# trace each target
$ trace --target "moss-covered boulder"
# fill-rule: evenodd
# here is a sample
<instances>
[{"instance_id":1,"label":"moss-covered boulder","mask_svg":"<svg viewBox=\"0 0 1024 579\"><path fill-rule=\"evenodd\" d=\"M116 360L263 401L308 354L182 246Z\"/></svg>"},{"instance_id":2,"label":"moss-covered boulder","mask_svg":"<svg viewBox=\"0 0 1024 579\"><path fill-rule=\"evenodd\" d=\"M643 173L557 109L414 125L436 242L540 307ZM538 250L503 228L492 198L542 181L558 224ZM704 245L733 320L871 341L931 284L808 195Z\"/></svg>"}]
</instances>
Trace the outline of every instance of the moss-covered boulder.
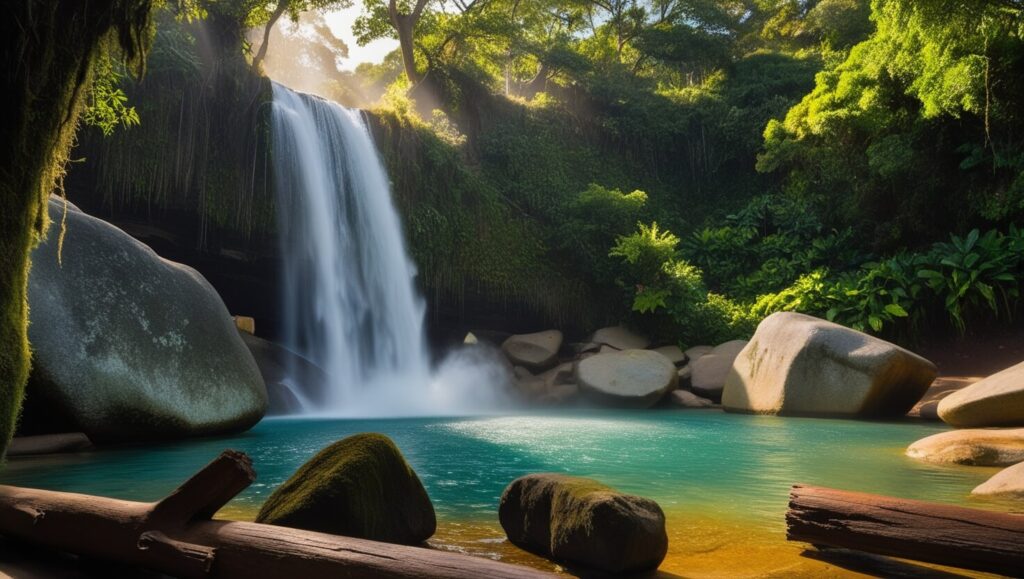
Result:
<instances>
[{"instance_id":1,"label":"moss-covered boulder","mask_svg":"<svg viewBox=\"0 0 1024 579\"><path fill-rule=\"evenodd\" d=\"M262 418L267 407L267 393L257 364L239 336L229 312L213 287L192 268L163 259L120 229L69 206L63 239L55 232L33 252L28 296L31 313L29 336L34 353L22 431L32 433L36 416L55 423L56 431L82 431L94 442L132 442L218 434L246 430ZM49 203L50 218L57 224L64 219L64 204L55 197Z\"/></svg>"},{"instance_id":2,"label":"moss-covered boulder","mask_svg":"<svg viewBox=\"0 0 1024 579\"><path fill-rule=\"evenodd\" d=\"M365 433L348 437L325 448L306 463L267 499L256 518L257 522L386 542L413 545L422 543L434 533L437 524L433 506L420 480L392 441L382 434Z\"/></svg>"},{"instance_id":3,"label":"moss-covered boulder","mask_svg":"<svg viewBox=\"0 0 1024 579\"><path fill-rule=\"evenodd\" d=\"M499 520L510 541L523 549L572 566L579 566L608 573L632 573L656 569L665 557L668 545L664 513L656 502L645 498L621 493L595 480L556 474L531 474L515 480L504 490L499 507Z\"/></svg>"}]
</instances>

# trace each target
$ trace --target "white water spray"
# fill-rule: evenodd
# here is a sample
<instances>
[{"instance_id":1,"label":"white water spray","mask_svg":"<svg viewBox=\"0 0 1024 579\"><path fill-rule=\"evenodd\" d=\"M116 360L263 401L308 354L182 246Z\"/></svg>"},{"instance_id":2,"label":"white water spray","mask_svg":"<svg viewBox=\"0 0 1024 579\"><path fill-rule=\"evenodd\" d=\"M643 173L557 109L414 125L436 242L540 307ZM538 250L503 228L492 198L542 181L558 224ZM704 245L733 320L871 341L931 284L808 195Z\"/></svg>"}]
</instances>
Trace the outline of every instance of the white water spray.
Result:
<instances>
[{"instance_id":1,"label":"white water spray","mask_svg":"<svg viewBox=\"0 0 1024 579\"><path fill-rule=\"evenodd\" d=\"M370 416L477 412L495 408L502 400L495 398L505 385L492 360L450 358L441 364L437 376L432 376L424 332L424 302L414 287L415 267L406 252L400 221L391 199L389 182L361 113L313 96L300 94L275 83L273 87L273 143L278 202L278 224L284 264L284 324L286 345L319 365L329 377L330 384L301 384L307 413Z\"/></svg>"}]
</instances>

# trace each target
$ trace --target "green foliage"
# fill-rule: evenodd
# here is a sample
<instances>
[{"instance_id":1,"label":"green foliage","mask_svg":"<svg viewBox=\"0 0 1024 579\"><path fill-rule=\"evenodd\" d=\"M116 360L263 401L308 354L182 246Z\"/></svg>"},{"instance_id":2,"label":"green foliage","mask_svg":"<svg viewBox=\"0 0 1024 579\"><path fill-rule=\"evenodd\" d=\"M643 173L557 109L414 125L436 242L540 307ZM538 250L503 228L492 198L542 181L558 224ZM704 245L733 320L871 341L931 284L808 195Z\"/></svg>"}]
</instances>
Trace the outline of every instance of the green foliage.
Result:
<instances>
[{"instance_id":1,"label":"green foliage","mask_svg":"<svg viewBox=\"0 0 1024 579\"><path fill-rule=\"evenodd\" d=\"M770 121L764 132L764 150L757 161L759 170L784 175L787 192L815 202L817 211L833 226L873 223L862 234L880 248L899 247L918 237L933 240L950 230L962 230L981 217L1004 220L1024 215L1024 146L1019 137L1024 127L1024 118L1018 113L1024 95L1024 9L1017 3L995 2L967 3L951 0L873 0L870 11L877 30L817 76L815 88L781 120Z\"/></svg>"},{"instance_id":2,"label":"green foliage","mask_svg":"<svg viewBox=\"0 0 1024 579\"><path fill-rule=\"evenodd\" d=\"M924 267L917 272L918 277L924 280L932 292L940 299L954 326L962 333L966 330L966 316L977 315L983 310L989 310L993 316L1012 317L1020 296L1022 249L1020 231L1013 227L1007 237L993 230L982 236L976 228L963 238L953 235L950 242L935 244Z\"/></svg>"},{"instance_id":3,"label":"green foliage","mask_svg":"<svg viewBox=\"0 0 1024 579\"><path fill-rule=\"evenodd\" d=\"M82 114L82 120L88 125L97 127L107 136L111 135L117 126L121 125L126 128L139 124L140 120L135 108L127 105L128 98L118 84L124 75L118 70L110 54L103 54L98 58L94 67L94 78L89 90L87 105Z\"/></svg>"},{"instance_id":4,"label":"green foliage","mask_svg":"<svg viewBox=\"0 0 1024 579\"><path fill-rule=\"evenodd\" d=\"M637 231L629 235L619 237L609 253L609 257L620 258L622 265L617 282L631 300L631 309L641 315L637 322L660 335L684 344L719 343L733 339L747 337L753 331L754 320L743 307L722 295L709 292L705 286L701 270L680 257L676 248L680 240L671 232L661 229L654 222L649 226L639 222Z\"/></svg>"},{"instance_id":5,"label":"green foliage","mask_svg":"<svg viewBox=\"0 0 1024 579\"><path fill-rule=\"evenodd\" d=\"M859 270L830 276L828 270L820 269L807 274L780 292L760 296L751 308L753 316L762 318L776 311L797 311L817 315L860 330L920 339L923 322L929 322L934 329L944 317L961 335L966 331L968 319L983 325L987 320L1011 320L1019 306L1021 285L1024 281L1022 233L1014 226L1007 235L994 230L982 235L974 229L965 237L951 236L951 241L936 243L927 251L919 253L902 253L883 261L865 263Z\"/></svg>"},{"instance_id":6,"label":"green foliage","mask_svg":"<svg viewBox=\"0 0 1024 579\"><path fill-rule=\"evenodd\" d=\"M741 299L750 299L760 294L779 290L789 285L800 275L818 268L850 269L865 261L867 256L852 243L852 230L828 231L805 202L782 196L757 196L737 213L725 217L725 225L705 228L692 234L683 243L683 254L704 270L710 287Z\"/></svg>"}]
</instances>

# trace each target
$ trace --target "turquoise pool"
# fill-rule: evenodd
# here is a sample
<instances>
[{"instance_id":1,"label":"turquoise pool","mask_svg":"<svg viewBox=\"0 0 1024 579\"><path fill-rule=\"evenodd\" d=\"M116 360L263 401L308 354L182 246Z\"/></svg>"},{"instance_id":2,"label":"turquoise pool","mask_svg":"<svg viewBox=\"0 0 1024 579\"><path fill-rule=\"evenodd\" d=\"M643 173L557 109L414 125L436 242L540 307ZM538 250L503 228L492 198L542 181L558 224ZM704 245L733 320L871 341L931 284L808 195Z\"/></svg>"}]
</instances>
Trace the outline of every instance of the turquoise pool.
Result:
<instances>
[{"instance_id":1,"label":"turquoise pool","mask_svg":"<svg viewBox=\"0 0 1024 579\"><path fill-rule=\"evenodd\" d=\"M512 479L530 472L555 471L596 478L622 490L656 499L668 514L672 545L669 561L714 568L712 553L728 554L736 541L782 550L788 488L796 482L983 507L991 506L969 499L970 490L993 474L996 470L921 464L902 455L908 443L946 429L940 424L917 422L890 423L732 415L713 411L619 411L474 417L354 420L300 419L267 419L244 435L153 446L113 449L69 455L12 459L0 475L1 483L141 500L157 500L227 447L245 451L252 457L259 478L226 509L229 516L252 517L263 500L313 454L330 443L356 432L377 431L392 437L423 480L439 516L438 545L518 561L507 544L503 546L495 512L501 492Z\"/></svg>"}]
</instances>

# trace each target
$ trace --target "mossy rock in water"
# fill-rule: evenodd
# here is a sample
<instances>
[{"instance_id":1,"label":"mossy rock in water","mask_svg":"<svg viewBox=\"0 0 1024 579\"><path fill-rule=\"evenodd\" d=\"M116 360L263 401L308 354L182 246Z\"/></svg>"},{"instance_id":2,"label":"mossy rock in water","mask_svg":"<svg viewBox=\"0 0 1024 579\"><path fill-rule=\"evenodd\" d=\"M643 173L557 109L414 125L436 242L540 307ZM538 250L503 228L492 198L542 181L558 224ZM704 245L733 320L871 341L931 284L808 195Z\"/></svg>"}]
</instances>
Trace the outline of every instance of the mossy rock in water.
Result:
<instances>
[{"instance_id":1,"label":"mossy rock in water","mask_svg":"<svg viewBox=\"0 0 1024 579\"><path fill-rule=\"evenodd\" d=\"M387 542L413 545L422 543L435 532L436 522L433 506L421 482L392 440L382 434L364 433L348 437L325 448L305 464L270 496L259 512L256 522Z\"/></svg>"},{"instance_id":2,"label":"mossy rock in water","mask_svg":"<svg viewBox=\"0 0 1024 579\"><path fill-rule=\"evenodd\" d=\"M595 480L556 474L533 474L516 479L504 490L499 508L499 520L510 541L521 548L566 564L611 573L632 573L656 569L666 556L668 543L664 514L659 505L651 499L621 493Z\"/></svg>"}]
</instances>

